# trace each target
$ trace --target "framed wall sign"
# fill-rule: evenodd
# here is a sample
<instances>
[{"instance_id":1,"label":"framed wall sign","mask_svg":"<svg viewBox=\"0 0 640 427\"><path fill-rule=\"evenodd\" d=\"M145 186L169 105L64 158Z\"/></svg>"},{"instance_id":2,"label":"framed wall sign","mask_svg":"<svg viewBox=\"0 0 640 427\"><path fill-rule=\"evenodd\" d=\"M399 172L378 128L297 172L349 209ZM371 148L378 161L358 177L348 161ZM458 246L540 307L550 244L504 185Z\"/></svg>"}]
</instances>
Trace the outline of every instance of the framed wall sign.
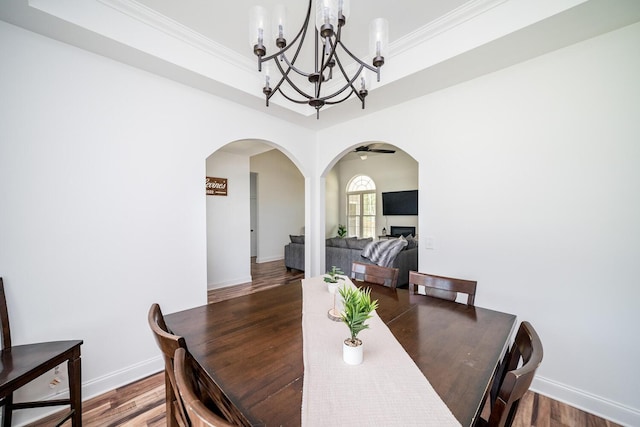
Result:
<instances>
[{"instance_id":1,"label":"framed wall sign","mask_svg":"<svg viewBox=\"0 0 640 427\"><path fill-rule=\"evenodd\" d=\"M227 179L225 178L210 177L206 177L206 195L221 196L227 196L227 189L228 191L227 183Z\"/></svg>"}]
</instances>

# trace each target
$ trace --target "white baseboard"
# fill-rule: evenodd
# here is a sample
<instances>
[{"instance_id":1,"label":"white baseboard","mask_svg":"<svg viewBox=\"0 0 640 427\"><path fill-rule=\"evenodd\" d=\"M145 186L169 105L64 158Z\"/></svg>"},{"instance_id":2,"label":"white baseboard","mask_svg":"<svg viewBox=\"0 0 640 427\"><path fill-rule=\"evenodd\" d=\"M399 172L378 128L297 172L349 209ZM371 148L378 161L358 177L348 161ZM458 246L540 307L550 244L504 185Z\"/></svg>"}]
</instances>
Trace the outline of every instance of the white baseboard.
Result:
<instances>
[{"instance_id":1,"label":"white baseboard","mask_svg":"<svg viewBox=\"0 0 640 427\"><path fill-rule=\"evenodd\" d=\"M250 275L244 277L228 280L222 282L210 283L206 286L208 290L223 288L236 285L248 283L252 282L252 278ZM261 263L275 261L283 260L284 258L281 254L276 256L256 258L256 263Z\"/></svg>"},{"instance_id":2,"label":"white baseboard","mask_svg":"<svg viewBox=\"0 0 640 427\"><path fill-rule=\"evenodd\" d=\"M249 283L252 281L252 277L250 275L248 276L234 279L222 282L214 283L210 283L207 285L207 289L209 290L227 287L242 284Z\"/></svg>"},{"instance_id":3,"label":"white baseboard","mask_svg":"<svg viewBox=\"0 0 640 427\"><path fill-rule=\"evenodd\" d=\"M590 413L614 422L624 426L640 426L640 410L622 405L622 404L608 400L599 396L544 378L536 376L532 382L531 389L536 392Z\"/></svg>"},{"instance_id":4,"label":"white baseboard","mask_svg":"<svg viewBox=\"0 0 640 427\"><path fill-rule=\"evenodd\" d=\"M262 263L276 261L282 260L284 259L283 255L273 255L275 256L257 257L256 258L256 263Z\"/></svg>"},{"instance_id":5,"label":"white baseboard","mask_svg":"<svg viewBox=\"0 0 640 427\"><path fill-rule=\"evenodd\" d=\"M83 384L83 401L92 398L109 391L159 372L164 371L164 362L162 357L159 355L152 358L120 370L112 372L106 375L102 376Z\"/></svg>"}]
</instances>

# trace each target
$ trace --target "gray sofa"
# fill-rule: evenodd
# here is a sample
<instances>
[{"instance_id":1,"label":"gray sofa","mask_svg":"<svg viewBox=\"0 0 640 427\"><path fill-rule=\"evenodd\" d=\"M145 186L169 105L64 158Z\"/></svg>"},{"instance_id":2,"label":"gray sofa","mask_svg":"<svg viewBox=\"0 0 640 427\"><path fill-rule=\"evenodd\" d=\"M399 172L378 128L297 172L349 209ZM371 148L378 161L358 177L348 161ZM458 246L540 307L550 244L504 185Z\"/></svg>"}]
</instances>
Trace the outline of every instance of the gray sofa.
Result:
<instances>
[{"instance_id":1,"label":"gray sofa","mask_svg":"<svg viewBox=\"0 0 640 427\"><path fill-rule=\"evenodd\" d=\"M352 262L356 261L368 264L372 264L372 262L361 256L362 251L366 245L372 239L340 238L330 238L326 240L325 266L328 271L333 266L340 268L346 275L350 275ZM398 254L393 264L394 267L399 269L398 287L407 286L408 282L409 270L417 271L418 267L418 250L416 243L409 245ZM284 246L285 266L289 272L292 269L304 271L304 236L291 236L291 243Z\"/></svg>"}]
</instances>

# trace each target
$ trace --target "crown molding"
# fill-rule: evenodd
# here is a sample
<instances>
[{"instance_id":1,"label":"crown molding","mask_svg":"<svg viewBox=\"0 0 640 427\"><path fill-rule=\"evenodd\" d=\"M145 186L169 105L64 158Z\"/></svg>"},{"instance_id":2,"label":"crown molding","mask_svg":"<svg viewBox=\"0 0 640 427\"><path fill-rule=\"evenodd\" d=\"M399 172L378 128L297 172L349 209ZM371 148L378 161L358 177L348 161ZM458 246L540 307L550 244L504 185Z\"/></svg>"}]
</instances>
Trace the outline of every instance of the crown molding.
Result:
<instances>
[{"instance_id":1,"label":"crown molding","mask_svg":"<svg viewBox=\"0 0 640 427\"><path fill-rule=\"evenodd\" d=\"M185 43L233 66L252 72L256 71L256 63L250 60L244 56L210 39L182 24L134 0L98 0L99 2L124 14L161 32Z\"/></svg>"},{"instance_id":2,"label":"crown molding","mask_svg":"<svg viewBox=\"0 0 640 427\"><path fill-rule=\"evenodd\" d=\"M435 37L440 34L448 31L463 24L468 21L510 0L471 0L459 7L389 44L389 49L390 57L398 55Z\"/></svg>"},{"instance_id":3,"label":"crown molding","mask_svg":"<svg viewBox=\"0 0 640 427\"><path fill-rule=\"evenodd\" d=\"M134 0L97 0L101 3L153 28L232 65L248 71L255 71L255 63L244 56L220 44L150 8ZM510 0L471 0L461 6L412 32L398 39L390 44L389 56L392 57L419 45L476 17Z\"/></svg>"}]
</instances>

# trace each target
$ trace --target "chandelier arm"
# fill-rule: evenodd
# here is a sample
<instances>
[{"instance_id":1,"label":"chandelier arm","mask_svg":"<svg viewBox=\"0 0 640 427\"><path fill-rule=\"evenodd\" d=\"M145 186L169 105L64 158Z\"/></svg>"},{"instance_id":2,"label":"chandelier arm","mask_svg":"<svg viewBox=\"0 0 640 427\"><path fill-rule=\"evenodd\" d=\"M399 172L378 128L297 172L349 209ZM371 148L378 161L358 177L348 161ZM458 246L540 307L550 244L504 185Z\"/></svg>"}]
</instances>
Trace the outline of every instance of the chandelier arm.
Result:
<instances>
[{"instance_id":1,"label":"chandelier arm","mask_svg":"<svg viewBox=\"0 0 640 427\"><path fill-rule=\"evenodd\" d=\"M354 93L358 93L356 89L353 87L353 83L362 72L363 67L365 67L373 72L377 72L377 69L368 65L353 55L344 45L340 40L341 26L335 36L335 43L333 38L328 38L331 49L331 53L326 61L323 59L321 67L319 71L321 75L324 73L332 59L335 59L335 63L337 63L347 83L344 87L330 95L323 97L319 96L322 79L318 84L318 89L316 92L316 98L323 100L333 98L351 86ZM337 51L338 44L342 47L342 49L360 65L358 70L355 74L353 78L350 78L342 66ZM324 58L326 50L326 46L324 44L321 57ZM316 44L316 50L317 48L317 42Z\"/></svg>"},{"instance_id":2,"label":"chandelier arm","mask_svg":"<svg viewBox=\"0 0 640 427\"><path fill-rule=\"evenodd\" d=\"M352 53L348 50L346 46L340 41L336 42L341 46L344 51L354 60L369 70L373 72L375 72L379 74L379 68L375 67L371 65L367 64L358 58Z\"/></svg>"},{"instance_id":3,"label":"chandelier arm","mask_svg":"<svg viewBox=\"0 0 640 427\"><path fill-rule=\"evenodd\" d=\"M280 87L285 80L302 96L311 99L311 96L308 95L296 86L295 84L288 76L291 70L305 77L309 77L310 74L304 72L300 70L295 67L294 63L300 51L303 44L306 33L306 27L301 41L291 62L290 63L288 59L285 55L281 55L282 60L287 64L287 70L285 71L280 63L277 59L273 59L282 77L278 83L274 88L273 92L270 96L277 91L284 95L284 94Z\"/></svg>"},{"instance_id":4,"label":"chandelier arm","mask_svg":"<svg viewBox=\"0 0 640 427\"><path fill-rule=\"evenodd\" d=\"M319 98L318 99L326 104L333 104L338 103L336 102L331 102L327 101L339 95L346 90L350 88L352 90L351 91L348 96L344 99L338 102L341 102L348 98L351 94L351 93L355 93L357 95L359 94L351 84L347 83L342 87L340 89L329 95Z\"/></svg>"},{"instance_id":5,"label":"chandelier arm","mask_svg":"<svg viewBox=\"0 0 640 427\"><path fill-rule=\"evenodd\" d=\"M301 70L294 65L295 58L291 62L284 54L280 56L285 63L286 63L289 69L294 71L298 74L304 77L308 77L313 73L307 73ZM328 64L332 58L335 58L337 63L339 61L338 56L336 50L337 44L330 43L332 48L332 52L326 62L322 60L322 65L319 71L315 73L323 73L328 66ZM374 72L377 70L358 60L359 63ZM280 66L279 62L275 61L282 74L284 74L284 69ZM323 47L322 57L324 58L325 54L325 48ZM344 48L341 42L340 45ZM347 53L351 55L347 50ZM316 58L318 56L316 53ZM330 42L332 41L330 38ZM297 57L297 51L296 54Z\"/></svg>"},{"instance_id":6,"label":"chandelier arm","mask_svg":"<svg viewBox=\"0 0 640 427\"><path fill-rule=\"evenodd\" d=\"M332 68L328 66L335 58L334 65L336 63L340 64L340 60L337 51L338 43L345 48L340 41L341 25L339 25L338 30L333 37L328 37L324 39L329 41L328 42L331 48L331 52L325 60L326 52L326 43L323 43L321 58L323 58L319 69L317 72L322 77L327 68ZM324 97L320 97L321 86L324 80L320 79L316 84L317 89L316 92L316 98L323 101L338 95L356 80L354 79L338 91L330 95ZM342 73L346 81L350 80L346 73L342 69ZM316 30L316 58L317 56L317 49L318 43L317 41L318 33ZM361 72L362 68L361 66L356 74L356 78Z\"/></svg>"},{"instance_id":7,"label":"chandelier arm","mask_svg":"<svg viewBox=\"0 0 640 427\"><path fill-rule=\"evenodd\" d=\"M259 61L260 63L268 61L273 59L282 54L294 46L299 38L302 37L302 39L297 49L298 53L303 43L304 37L303 32L306 36L306 32L310 21L310 17L312 6L312 0L309 0L309 5L307 10L307 14L303 25L294 39L288 45L281 49L277 52L271 55L267 56L263 58L259 56ZM297 52L294 57L294 61L297 56Z\"/></svg>"},{"instance_id":8,"label":"chandelier arm","mask_svg":"<svg viewBox=\"0 0 640 427\"><path fill-rule=\"evenodd\" d=\"M338 57L336 57L336 61L347 83L336 91L323 97L316 96L315 98L323 101L328 104L334 104L345 101L353 92L359 99L363 100L355 88L353 84L360 75L365 64L361 64L358 69L353 78L349 79ZM292 81L288 78L287 74L283 72L282 78L274 88L269 98L277 91L292 102L301 103L306 103L306 101L297 101L286 95L281 88L282 83L286 80L292 88L298 92L302 96L308 99L314 98L303 91ZM331 99L339 95L349 88L351 88L351 92L342 100L335 102L326 102L329 99Z\"/></svg>"},{"instance_id":9,"label":"chandelier arm","mask_svg":"<svg viewBox=\"0 0 640 427\"><path fill-rule=\"evenodd\" d=\"M293 98L292 98L283 92L281 88L279 91L279 92L282 96L292 102L300 104L307 104L308 106L308 101L306 100L297 100Z\"/></svg>"},{"instance_id":10,"label":"chandelier arm","mask_svg":"<svg viewBox=\"0 0 640 427\"><path fill-rule=\"evenodd\" d=\"M288 67L293 70L297 73L303 76L307 77L310 75L295 67L294 64L298 57L305 40L308 27L309 18L305 19L305 25L301 29L298 35L290 45L265 59L265 60L273 60L276 64L280 70L283 75L284 72L279 64L278 57L286 62ZM293 46L300 35L302 36L291 61L286 57L285 52L288 49Z\"/></svg>"},{"instance_id":11,"label":"chandelier arm","mask_svg":"<svg viewBox=\"0 0 640 427\"><path fill-rule=\"evenodd\" d=\"M362 75L363 70L366 66L366 64L360 63L359 67L352 77L349 77L349 76L344 68L342 64L342 62L338 56L336 56L336 62L344 78L348 83L347 84L352 86L355 92L356 91L357 92L353 84L357 79L359 77Z\"/></svg>"},{"instance_id":12,"label":"chandelier arm","mask_svg":"<svg viewBox=\"0 0 640 427\"><path fill-rule=\"evenodd\" d=\"M315 35L315 43L314 48L315 60L315 64L314 68L317 76L318 77L314 84L314 94L316 99L319 99L324 78L324 71L326 67L324 60L326 49L326 43L323 43L322 47L322 51L319 57L318 54L319 36L319 32L316 28ZM318 64L320 57L320 67ZM328 36L326 39L330 39Z\"/></svg>"},{"instance_id":13,"label":"chandelier arm","mask_svg":"<svg viewBox=\"0 0 640 427\"><path fill-rule=\"evenodd\" d=\"M282 55L283 60L287 65L289 69L294 71L298 74L304 77L308 77L312 74L311 73L307 73L295 67L294 63L289 61L287 57L284 55ZM278 68L282 69L280 66Z\"/></svg>"},{"instance_id":14,"label":"chandelier arm","mask_svg":"<svg viewBox=\"0 0 640 427\"><path fill-rule=\"evenodd\" d=\"M285 98L292 102L300 104L308 104L309 96L303 93L298 90L301 95L307 97L307 100L297 100L287 95L280 87L281 85L286 79L283 77L270 93L266 95L267 107L269 100L274 94L278 92ZM297 89L293 83L289 81L290 85Z\"/></svg>"},{"instance_id":15,"label":"chandelier arm","mask_svg":"<svg viewBox=\"0 0 640 427\"><path fill-rule=\"evenodd\" d=\"M361 99L357 92L352 87L350 92L343 98L337 101L325 101L326 106L327 105L331 105L336 104L343 102L349 98L353 93Z\"/></svg>"},{"instance_id":16,"label":"chandelier arm","mask_svg":"<svg viewBox=\"0 0 640 427\"><path fill-rule=\"evenodd\" d=\"M331 53L328 58L324 59L326 52L326 44L323 44L322 53L321 57L323 58L320 68L318 72L323 74L324 72L333 58L337 60L337 56L336 47L339 45L337 44L339 40L336 36L336 43L332 38L328 37L327 38L331 47Z\"/></svg>"},{"instance_id":17,"label":"chandelier arm","mask_svg":"<svg viewBox=\"0 0 640 427\"><path fill-rule=\"evenodd\" d=\"M288 76L288 75L292 69L296 72L295 68L292 68L287 61L288 67L286 71L285 71L281 65L279 61L275 61L275 63L282 77L278 84L277 84L275 89L276 89L281 85L285 78L286 76L286 80L289 81Z\"/></svg>"},{"instance_id":18,"label":"chandelier arm","mask_svg":"<svg viewBox=\"0 0 640 427\"><path fill-rule=\"evenodd\" d=\"M354 77L350 79L346 73L340 62L339 58L335 58L337 59L337 63L346 81L347 81L345 85L331 94L326 96L318 99L325 101L328 99L334 98L346 90L346 89L351 88L352 92L358 95L358 91L356 89L353 84L360 75L362 71L363 67L361 64L358 70L354 75Z\"/></svg>"},{"instance_id":19,"label":"chandelier arm","mask_svg":"<svg viewBox=\"0 0 640 427\"><path fill-rule=\"evenodd\" d=\"M295 90L302 96L308 99L312 99L312 96L308 95L302 90L290 79L288 75L291 69L290 68L285 72L279 62L275 62L282 76L277 85L274 87L273 92L274 94L278 90L281 94L285 94L280 88L285 81Z\"/></svg>"}]
</instances>

